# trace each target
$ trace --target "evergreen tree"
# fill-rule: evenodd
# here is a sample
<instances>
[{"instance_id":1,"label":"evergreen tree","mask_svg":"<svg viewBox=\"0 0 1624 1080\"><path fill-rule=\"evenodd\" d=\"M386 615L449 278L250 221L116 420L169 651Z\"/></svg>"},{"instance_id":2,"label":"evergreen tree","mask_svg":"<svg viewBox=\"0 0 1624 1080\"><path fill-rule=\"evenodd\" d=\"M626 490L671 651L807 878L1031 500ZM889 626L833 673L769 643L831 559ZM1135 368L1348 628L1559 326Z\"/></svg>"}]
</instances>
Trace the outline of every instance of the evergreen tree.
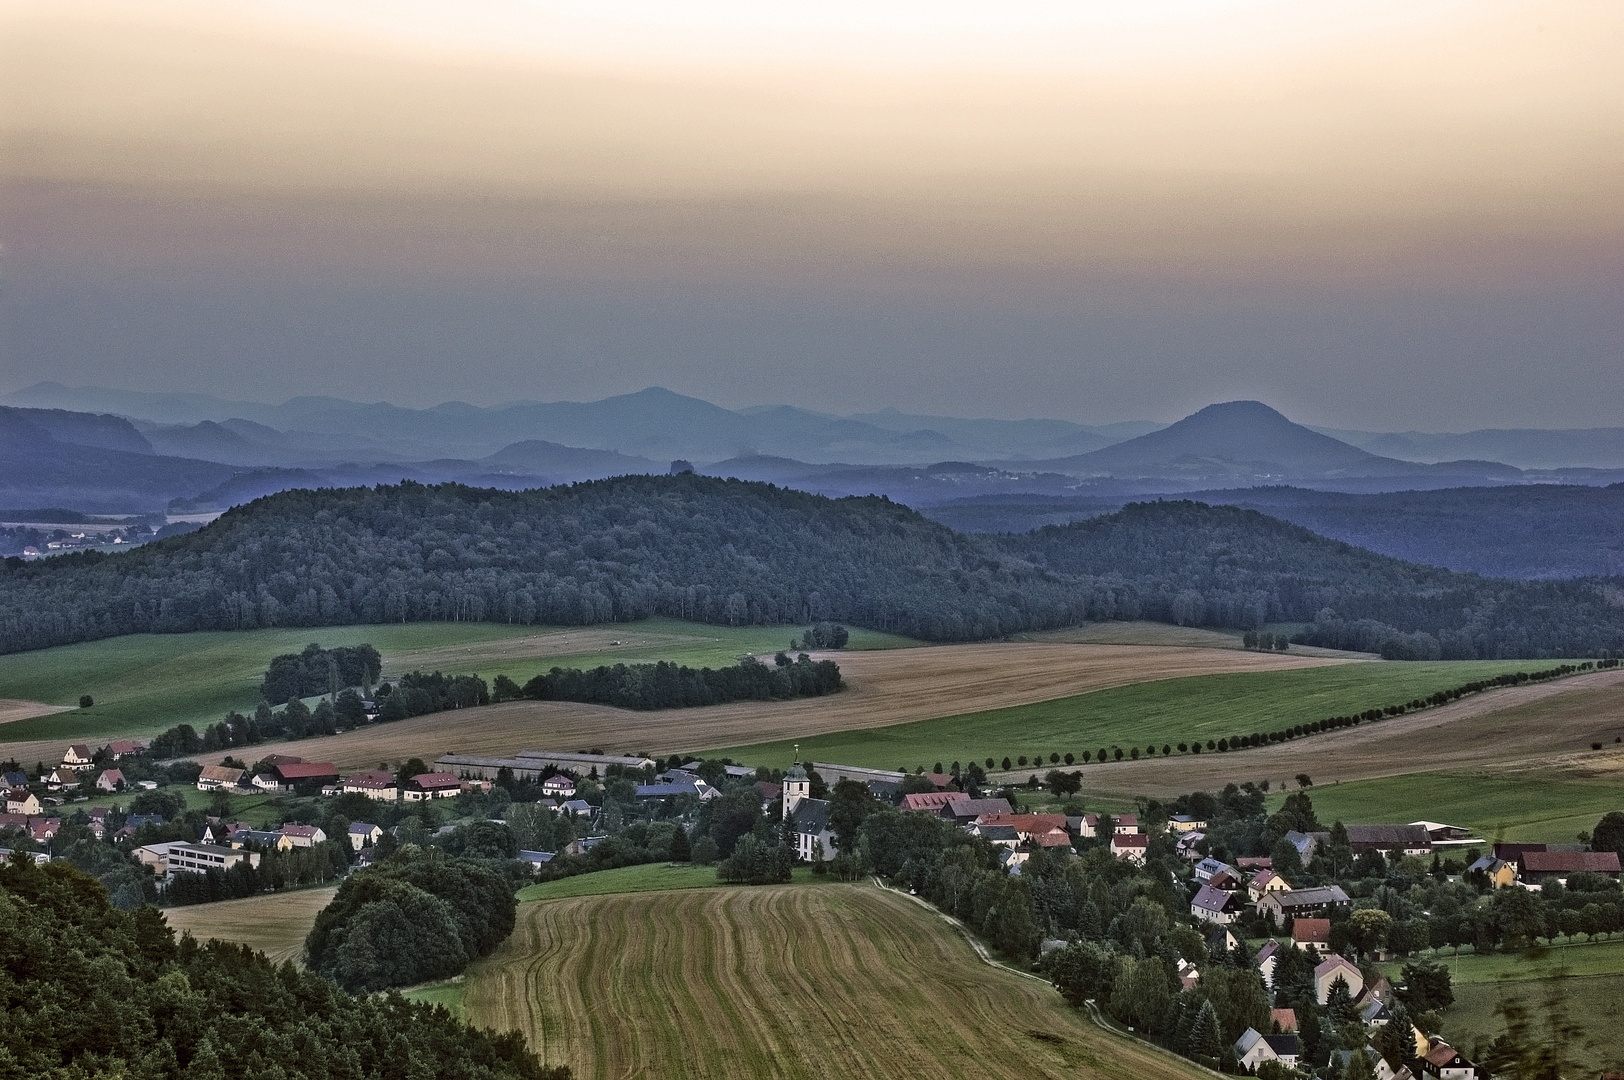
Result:
<instances>
[{"instance_id":1,"label":"evergreen tree","mask_svg":"<svg viewBox=\"0 0 1624 1080\"><path fill-rule=\"evenodd\" d=\"M1340 974L1333 982L1327 997L1325 1008L1326 1013L1333 1026L1339 1027L1353 1019L1355 1015L1353 1000L1347 981Z\"/></svg>"},{"instance_id":2,"label":"evergreen tree","mask_svg":"<svg viewBox=\"0 0 1624 1080\"><path fill-rule=\"evenodd\" d=\"M1209 1000L1203 1003L1191 1027L1189 1039L1190 1057L1198 1059L1208 1060L1218 1058L1220 1054L1221 1039L1217 1014L1212 1002Z\"/></svg>"},{"instance_id":3,"label":"evergreen tree","mask_svg":"<svg viewBox=\"0 0 1624 1080\"><path fill-rule=\"evenodd\" d=\"M688 835L681 822L678 822L673 834L669 852L670 861L676 863L688 863L691 858L691 850Z\"/></svg>"}]
</instances>

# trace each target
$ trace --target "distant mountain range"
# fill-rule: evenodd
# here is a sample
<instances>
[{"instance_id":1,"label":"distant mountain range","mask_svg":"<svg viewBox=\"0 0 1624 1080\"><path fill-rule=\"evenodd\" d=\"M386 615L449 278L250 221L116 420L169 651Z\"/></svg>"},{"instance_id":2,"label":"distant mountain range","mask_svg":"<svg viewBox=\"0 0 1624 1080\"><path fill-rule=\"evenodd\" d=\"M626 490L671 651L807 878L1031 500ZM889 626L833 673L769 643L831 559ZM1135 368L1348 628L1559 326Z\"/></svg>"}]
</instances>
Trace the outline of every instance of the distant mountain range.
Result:
<instances>
[{"instance_id":1,"label":"distant mountain range","mask_svg":"<svg viewBox=\"0 0 1624 1080\"><path fill-rule=\"evenodd\" d=\"M1055 420L964 419L884 410L843 417L786 406L733 410L657 388L591 402L514 403L483 408L454 402L423 410L310 396L270 405L189 394L149 394L42 383L10 395L0 413L0 520L43 507L85 513L211 513L287 489L371 486L408 480L516 490L620 475L665 473L680 458L703 474L767 482L825 496L881 494L969 530L1011 531L1108 512L1139 498L1220 491L1213 501L1278 508L1267 511L1391 554L1457 568L1530 577L1617 572L1608 517L1587 512L1580 497L1554 507L1532 496L1492 497L1494 488L1526 489L1531 483L1602 485L1624 481L1624 429L1389 435L1309 429L1256 401L1217 403L1167 427L1140 421L1093 427ZM1350 502L1283 500L1265 493L1280 486L1351 494L1462 489L1484 493L1433 499L1492 507L1519 520L1511 505L1544 505L1561 520L1548 526L1564 539L1546 552L1526 528L1513 542L1489 511L1465 513L1483 542L1449 541L1450 532L1426 527L1427 498L1381 511L1389 531L1365 529ZM1496 446L1512 450L1527 467L1486 456Z\"/></svg>"}]
</instances>

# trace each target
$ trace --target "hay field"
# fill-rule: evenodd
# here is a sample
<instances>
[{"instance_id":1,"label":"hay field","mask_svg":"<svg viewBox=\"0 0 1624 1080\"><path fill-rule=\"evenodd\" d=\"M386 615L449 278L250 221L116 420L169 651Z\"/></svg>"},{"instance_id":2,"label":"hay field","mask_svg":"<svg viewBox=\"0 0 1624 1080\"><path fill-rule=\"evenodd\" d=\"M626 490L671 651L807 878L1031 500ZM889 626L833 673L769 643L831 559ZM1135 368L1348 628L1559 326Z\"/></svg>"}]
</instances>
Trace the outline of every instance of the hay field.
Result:
<instances>
[{"instance_id":1,"label":"hay field","mask_svg":"<svg viewBox=\"0 0 1624 1080\"><path fill-rule=\"evenodd\" d=\"M1196 790L1217 790L1229 782L1272 780L1272 785L1282 785L1299 773L1308 773L1320 789L1330 782L1437 772L1466 772L1489 769L1498 777L1516 776L1528 781L1553 773L1572 778L1624 778L1624 745L1612 741L1624 734L1624 669L1583 674L1549 683L1496 689L1435 708L1371 724L1231 754L1188 755L1084 767L1084 796L1093 790L1110 795L1173 795ZM1601 752L1588 749L1593 741L1604 744Z\"/></svg>"},{"instance_id":2,"label":"hay field","mask_svg":"<svg viewBox=\"0 0 1624 1080\"><path fill-rule=\"evenodd\" d=\"M1044 984L986 966L952 928L908 900L865 885L712 889L549 901L521 906L517 931L496 953L469 970L463 1002L471 1023L522 1031L548 1064L568 1063L580 1077L784 1078L938 1076L1016 1080L1035 1078L1186 1078L1196 1070L1101 1031Z\"/></svg>"},{"instance_id":3,"label":"hay field","mask_svg":"<svg viewBox=\"0 0 1624 1080\"><path fill-rule=\"evenodd\" d=\"M303 756L353 768L448 752L498 756L528 749L686 752L758 741L764 734L784 739L886 726L974 710L1025 704L1141 682L1236 671L1270 671L1337 663L1321 659L1217 649L1025 643L1014 642L837 653L848 688L831 697L782 702L740 702L711 707L640 712L565 702L517 702L425 716L301 743Z\"/></svg>"},{"instance_id":4,"label":"hay field","mask_svg":"<svg viewBox=\"0 0 1624 1080\"><path fill-rule=\"evenodd\" d=\"M0 725L71 710L75 706L45 704L40 702L11 699L0 699Z\"/></svg>"},{"instance_id":5,"label":"hay field","mask_svg":"<svg viewBox=\"0 0 1624 1080\"><path fill-rule=\"evenodd\" d=\"M214 938L248 946L252 949L265 952L270 959L279 963L286 960L299 962L305 940L317 915L334 897L336 885L261 895L215 903L164 909L163 914L177 935L187 930L200 940Z\"/></svg>"}]
</instances>

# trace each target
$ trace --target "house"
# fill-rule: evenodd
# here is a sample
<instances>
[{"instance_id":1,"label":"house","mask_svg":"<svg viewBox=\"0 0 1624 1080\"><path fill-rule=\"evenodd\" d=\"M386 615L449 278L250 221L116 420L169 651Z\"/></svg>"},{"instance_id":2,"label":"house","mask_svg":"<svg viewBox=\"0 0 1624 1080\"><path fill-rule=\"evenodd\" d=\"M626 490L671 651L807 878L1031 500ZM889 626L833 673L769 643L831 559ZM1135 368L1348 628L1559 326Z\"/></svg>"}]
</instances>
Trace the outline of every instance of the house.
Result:
<instances>
[{"instance_id":1,"label":"house","mask_svg":"<svg viewBox=\"0 0 1624 1080\"><path fill-rule=\"evenodd\" d=\"M383 830L375 824L364 822L351 822L348 831L348 837L353 849L358 851L377 843L383 835Z\"/></svg>"},{"instance_id":2,"label":"house","mask_svg":"<svg viewBox=\"0 0 1624 1080\"><path fill-rule=\"evenodd\" d=\"M901 809L906 812L925 812L936 813L948 802L969 799L969 795L960 791L938 791L936 792L907 794L903 796Z\"/></svg>"},{"instance_id":3,"label":"house","mask_svg":"<svg viewBox=\"0 0 1624 1080\"><path fill-rule=\"evenodd\" d=\"M267 772L256 775L253 779L252 783L254 787L271 792L278 792L282 790L282 784L278 776L273 773Z\"/></svg>"},{"instance_id":4,"label":"house","mask_svg":"<svg viewBox=\"0 0 1624 1080\"><path fill-rule=\"evenodd\" d=\"M1204 830L1209 823L1191 814L1176 814L1169 818L1168 827L1170 831L1177 833L1186 833Z\"/></svg>"},{"instance_id":5,"label":"house","mask_svg":"<svg viewBox=\"0 0 1624 1080\"><path fill-rule=\"evenodd\" d=\"M324 831L318 827L300 824L285 824L281 827L282 843L278 845L285 850L291 848L308 848L325 841L327 837Z\"/></svg>"},{"instance_id":6,"label":"house","mask_svg":"<svg viewBox=\"0 0 1624 1080\"><path fill-rule=\"evenodd\" d=\"M1308 834L1293 830L1288 830L1283 838L1294 847L1302 864L1306 866L1312 859L1319 846L1318 836L1328 836L1328 834Z\"/></svg>"},{"instance_id":7,"label":"house","mask_svg":"<svg viewBox=\"0 0 1624 1080\"><path fill-rule=\"evenodd\" d=\"M284 838L280 831L247 829L239 829L230 836L230 846L234 849L241 849L250 844L268 849L287 850L291 848L291 844L283 847Z\"/></svg>"},{"instance_id":8,"label":"house","mask_svg":"<svg viewBox=\"0 0 1624 1080\"><path fill-rule=\"evenodd\" d=\"M1197 918L1218 925L1229 925L1237 920L1244 905L1235 892L1223 890L1209 884L1205 884L1200 887L1191 903L1191 914Z\"/></svg>"},{"instance_id":9,"label":"house","mask_svg":"<svg viewBox=\"0 0 1624 1080\"><path fill-rule=\"evenodd\" d=\"M1178 833L1174 845L1175 853L1180 857L1192 862L1198 861L1203 857L1198 849L1198 845L1206 838L1203 832ZM1074 826L1074 831L1080 831L1081 818L1077 818L1079 825Z\"/></svg>"},{"instance_id":10,"label":"house","mask_svg":"<svg viewBox=\"0 0 1624 1080\"><path fill-rule=\"evenodd\" d=\"M1361 1004L1357 1005L1360 1022L1367 1028L1383 1026L1390 1020L1391 1016L1384 1001L1376 997L1370 997Z\"/></svg>"},{"instance_id":11,"label":"house","mask_svg":"<svg viewBox=\"0 0 1624 1080\"><path fill-rule=\"evenodd\" d=\"M809 862L833 857L836 853L836 842L829 824L830 802L810 797L810 780L804 767L796 761L785 775L782 788L782 818L793 827L796 838L796 855L799 860Z\"/></svg>"},{"instance_id":12,"label":"house","mask_svg":"<svg viewBox=\"0 0 1624 1080\"><path fill-rule=\"evenodd\" d=\"M106 769L98 776L95 785L98 790L110 793L120 791L125 786L125 777L120 769Z\"/></svg>"},{"instance_id":13,"label":"house","mask_svg":"<svg viewBox=\"0 0 1624 1080\"><path fill-rule=\"evenodd\" d=\"M6 792L5 801L5 810L7 814L38 815L41 811L41 805L36 795L26 788L18 788Z\"/></svg>"},{"instance_id":14,"label":"house","mask_svg":"<svg viewBox=\"0 0 1624 1080\"><path fill-rule=\"evenodd\" d=\"M1323 915L1334 909L1349 906L1349 897L1340 886L1330 885L1280 892L1266 892L1255 906L1259 914L1270 918L1278 925L1284 925L1287 920L1306 916L1315 917Z\"/></svg>"},{"instance_id":15,"label":"house","mask_svg":"<svg viewBox=\"0 0 1624 1080\"><path fill-rule=\"evenodd\" d=\"M1272 856L1240 856L1235 861L1235 866L1244 871L1255 872L1262 870L1272 870Z\"/></svg>"},{"instance_id":16,"label":"house","mask_svg":"<svg viewBox=\"0 0 1624 1080\"><path fill-rule=\"evenodd\" d=\"M554 853L520 850L517 857L530 865L532 872L536 872L549 863L554 859Z\"/></svg>"},{"instance_id":17,"label":"house","mask_svg":"<svg viewBox=\"0 0 1624 1080\"><path fill-rule=\"evenodd\" d=\"M640 801L651 800L664 800L684 796L692 796L704 801L720 797L720 792L700 778L684 773L675 773L659 778L656 783L635 785L634 797Z\"/></svg>"},{"instance_id":18,"label":"house","mask_svg":"<svg viewBox=\"0 0 1624 1080\"><path fill-rule=\"evenodd\" d=\"M12 789L28 786L28 777L24 772L17 770L11 770L0 774L0 788Z\"/></svg>"},{"instance_id":19,"label":"house","mask_svg":"<svg viewBox=\"0 0 1624 1080\"><path fill-rule=\"evenodd\" d=\"M1020 846L1021 839L1014 826L1004 825L982 825L978 824L970 827L972 834L980 837L997 846L1004 847L1012 850Z\"/></svg>"},{"instance_id":20,"label":"house","mask_svg":"<svg viewBox=\"0 0 1624 1080\"><path fill-rule=\"evenodd\" d=\"M1330 920L1323 918L1311 918L1303 917L1292 920L1292 941L1301 950L1316 957L1325 957L1330 951Z\"/></svg>"},{"instance_id":21,"label":"house","mask_svg":"<svg viewBox=\"0 0 1624 1080\"><path fill-rule=\"evenodd\" d=\"M55 791L61 791L79 786L81 778L78 772L64 766L53 770L45 780L48 790Z\"/></svg>"},{"instance_id":22,"label":"house","mask_svg":"<svg viewBox=\"0 0 1624 1080\"><path fill-rule=\"evenodd\" d=\"M596 807L582 799L574 799L565 802L556 808L557 812L568 814L572 816L579 815L590 817L596 812Z\"/></svg>"},{"instance_id":23,"label":"house","mask_svg":"<svg viewBox=\"0 0 1624 1080\"><path fill-rule=\"evenodd\" d=\"M62 823L60 818L36 817L28 818L28 830L31 838L37 842L44 842L53 838L59 830Z\"/></svg>"},{"instance_id":24,"label":"house","mask_svg":"<svg viewBox=\"0 0 1624 1080\"><path fill-rule=\"evenodd\" d=\"M1357 997L1363 989L1364 983L1363 977L1356 965L1339 955L1333 955L1315 967L1314 978L1317 1000L1320 1005L1326 1004L1336 982L1341 979L1346 985L1350 997Z\"/></svg>"},{"instance_id":25,"label":"house","mask_svg":"<svg viewBox=\"0 0 1624 1080\"><path fill-rule=\"evenodd\" d=\"M1214 875L1218 873L1232 870L1228 864L1216 859L1205 858L1194 865L1194 874L1196 881L1203 883L1210 883Z\"/></svg>"},{"instance_id":26,"label":"house","mask_svg":"<svg viewBox=\"0 0 1624 1080\"><path fill-rule=\"evenodd\" d=\"M1298 1025L1295 1010L1291 1008L1273 1008L1271 1012L1271 1024L1279 1028L1281 1033L1294 1034L1298 1031Z\"/></svg>"},{"instance_id":27,"label":"house","mask_svg":"<svg viewBox=\"0 0 1624 1080\"><path fill-rule=\"evenodd\" d=\"M1266 987L1273 989L1273 973L1284 947L1278 940L1271 939L1259 949L1254 961L1254 965L1259 971Z\"/></svg>"},{"instance_id":28,"label":"house","mask_svg":"<svg viewBox=\"0 0 1624 1080\"><path fill-rule=\"evenodd\" d=\"M369 770L350 774L344 778L341 788L343 793L359 794L376 801L395 802L399 796L394 773L384 770Z\"/></svg>"},{"instance_id":29,"label":"house","mask_svg":"<svg viewBox=\"0 0 1624 1080\"><path fill-rule=\"evenodd\" d=\"M1270 869L1263 869L1254 874L1247 884L1249 898L1255 903L1262 899L1264 895L1270 892L1290 892L1291 888L1284 878L1276 874Z\"/></svg>"},{"instance_id":30,"label":"house","mask_svg":"<svg viewBox=\"0 0 1624 1080\"><path fill-rule=\"evenodd\" d=\"M442 798L454 798L462 793L462 782L453 774L442 772L420 774L408 780L401 790L402 800L409 802L419 802Z\"/></svg>"},{"instance_id":31,"label":"house","mask_svg":"<svg viewBox=\"0 0 1624 1080\"><path fill-rule=\"evenodd\" d=\"M1176 975L1180 983L1181 988L1186 990L1193 989L1197 986L1200 980L1200 973L1195 964L1187 960L1180 959L1176 969Z\"/></svg>"},{"instance_id":32,"label":"house","mask_svg":"<svg viewBox=\"0 0 1624 1080\"><path fill-rule=\"evenodd\" d=\"M1489 1073L1466 1059L1454 1048L1440 1039L1432 1039L1426 1053L1419 1056L1423 1075L1445 1080L1487 1080Z\"/></svg>"},{"instance_id":33,"label":"house","mask_svg":"<svg viewBox=\"0 0 1624 1080\"><path fill-rule=\"evenodd\" d=\"M1482 876L1486 883L1493 889L1504 888L1516 883L1518 879L1518 869L1515 863L1503 860L1487 854L1476 860L1466 871L1468 877Z\"/></svg>"},{"instance_id":34,"label":"house","mask_svg":"<svg viewBox=\"0 0 1624 1080\"><path fill-rule=\"evenodd\" d=\"M1239 941L1232 932L1227 929L1219 929L1208 938L1206 942L1209 954L1213 956L1226 953L1231 953L1238 947Z\"/></svg>"},{"instance_id":35,"label":"house","mask_svg":"<svg viewBox=\"0 0 1624 1080\"><path fill-rule=\"evenodd\" d=\"M1220 871L1211 878L1208 884L1215 888L1234 893L1239 893L1242 883L1241 879L1233 869L1226 869Z\"/></svg>"},{"instance_id":36,"label":"house","mask_svg":"<svg viewBox=\"0 0 1624 1080\"><path fill-rule=\"evenodd\" d=\"M138 847L133 853L140 864L155 870L159 877L167 876L167 858L170 849L179 845L183 841L174 841Z\"/></svg>"},{"instance_id":37,"label":"house","mask_svg":"<svg viewBox=\"0 0 1624 1080\"><path fill-rule=\"evenodd\" d=\"M136 755L145 752L148 748L148 743L143 740L133 740L123 739L110 742L106 748L113 761L117 761L124 757Z\"/></svg>"},{"instance_id":38,"label":"house","mask_svg":"<svg viewBox=\"0 0 1624 1080\"><path fill-rule=\"evenodd\" d=\"M1125 814L1114 817L1098 814L1085 814L1078 834L1085 838L1094 838L1099 836L1102 822L1109 820L1114 833L1121 834L1139 834L1141 830L1136 815Z\"/></svg>"},{"instance_id":39,"label":"house","mask_svg":"<svg viewBox=\"0 0 1624 1080\"><path fill-rule=\"evenodd\" d=\"M1040 846L1070 846L1070 835L1066 831L1067 817L1062 814L1032 814L994 813L982 815L975 819L976 826L1005 825L1014 827L1023 842L1038 844L1044 838L1050 838L1050 844ZM1056 833L1061 837L1058 845L1051 840Z\"/></svg>"},{"instance_id":40,"label":"house","mask_svg":"<svg viewBox=\"0 0 1624 1080\"><path fill-rule=\"evenodd\" d=\"M1249 1027L1234 1044L1234 1050L1237 1060L1244 1066L1253 1071L1264 1062L1277 1061L1288 1069L1295 1067L1300 1053L1297 1035L1264 1035Z\"/></svg>"},{"instance_id":41,"label":"house","mask_svg":"<svg viewBox=\"0 0 1624 1080\"><path fill-rule=\"evenodd\" d=\"M317 785L337 781L339 774L335 766L331 763L294 761L274 765L272 771L278 777L281 787L285 790L292 790L297 786L306 784Z\"/></svg>"},{"instance_id":42,"label":"house","mask_svg":"<svg viewBox=\"0 0 1624 1080\"><path fill-rule=\"evenodd\" d=\"M1364 825L1345 825L1351 849L1356 856L1373 850L1386 854L1396 851L1410 856L1427 856L1432 854L1433 844L1428 829L1422 825L1388 825L1384 824ZM1329 834L1314 834L1321 844L1327 843Z\"/></svg>"},{"instance_id":43,"label":"house","mask_svg":"<svg viewBox=\"0 0 1624 1080\"><path fill-rule=\"evenodd\" d=\"M196 785L198 791L212 791L238 787L246 774L246 770L218 765L206 765L201 770Z\"/></svg>"},{"instance_id":44,"label":"house","mask_svg":"<svg viewBox=\"0 0 1624 1080\"><path fill-rule=\"evenodd\" d=\"M1013 810L1008 801L1002 798L949 800L943 803L939 811L939 815L961 826L973 822L984 815L993 814L1011 814Z\"/></svg>"},{"instance_id":45,"label":"house","mask_svg":"<svg viewBox=\"0 0 1624 1080\"><path fill-rule=\"evenodd\" d=\"M1138 833L1129 834L1117 833L1111 837L1110 849L1113 856L1140 865L1144 863L1148 854L1149 837Z\"/></svg>"},{"instance_id":46,"label":"house","mask_svg":"<svg viewBox=\"0 0 1624 1080\"><path fill-rule=\"evenodd\" d=\"M567 774L557 773L544 780L541 785L543 796L566 800L574 797L576 790L575 780Z\"/></svg>"},{"instance_id":47,"label":"house","mask_svg":"<svg viewBox=\"0 0 1624 1080\"><path fill-rule=\"evenodd\" d=\"M586 854L609 837L601 835L576 838L568 843L565 847L565 853L574 856Z\"/></svg>"},{"instance_id":48,"label":"house","mask_svg":"<svg viewBox=\"0 0 1624 1080\"><path fill-rule=\"evenodd\" d=\"M1522 880L1531 887L1554 881L1565 882L1570 875L1581 872L1595 873L1607 876L1617 881L1620 875L1620 861L1617 852L1556 851L1530 852L1524 854L1522 860Z\"/></svg>"},{"instance_id":49,"label":"house","mask_svg":"<svg viewBox=\"0 0 1624 1080\"><path fill-rule=\"evenodd\" d=\"M87 744L71 744L63 755L61 767L73 771L90 768L93 764L93 753Z\"/></svg>"}]
</instances>

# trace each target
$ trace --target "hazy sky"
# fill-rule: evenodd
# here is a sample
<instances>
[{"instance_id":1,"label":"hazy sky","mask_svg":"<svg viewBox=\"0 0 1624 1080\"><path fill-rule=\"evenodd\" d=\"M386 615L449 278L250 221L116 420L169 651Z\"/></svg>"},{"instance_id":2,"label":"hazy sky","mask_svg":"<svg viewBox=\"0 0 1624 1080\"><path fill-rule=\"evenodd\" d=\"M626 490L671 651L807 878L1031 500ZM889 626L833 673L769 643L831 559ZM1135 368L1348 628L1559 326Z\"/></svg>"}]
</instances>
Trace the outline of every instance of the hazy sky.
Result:
<instances>
[{"instance_id":1,"label":"hazy sky","mask_svg":"<svg viewBox=\"0 0 1624 1080\"><path fill-rule=\"evenodd\" d=\"M886 406L967 415L1174 419L1209 401L1258 396L1309 422L1377 428L1624 425L1624 3L1297 0L934 2L596 0L0 2L0 392L41 380L276 399L307 392L401 401L591 398L658 384L734 406L783 401L838 412Z\"/></svg>"}]
</instances>

